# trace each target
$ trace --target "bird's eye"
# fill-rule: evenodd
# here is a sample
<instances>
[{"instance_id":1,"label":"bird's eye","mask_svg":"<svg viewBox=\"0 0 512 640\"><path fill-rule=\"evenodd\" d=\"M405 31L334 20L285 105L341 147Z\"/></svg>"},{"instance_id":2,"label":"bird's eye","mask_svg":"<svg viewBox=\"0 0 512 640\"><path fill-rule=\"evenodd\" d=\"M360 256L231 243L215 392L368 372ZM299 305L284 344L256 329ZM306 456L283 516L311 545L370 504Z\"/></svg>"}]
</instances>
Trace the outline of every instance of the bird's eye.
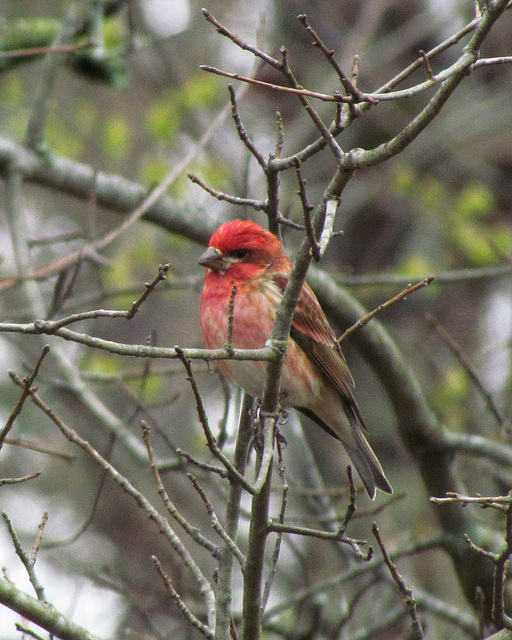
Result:
<instances>
[{"instance_id":1,"label":"bird's eye","mask_svg":"<svg viewBox=\"0 0 512 640\"><path fill-rule=\"evenodd\" d=\"M247 256L249 251L248 249L242 249L237 249L230 252L230 255L238 260L242 260Z\"/></svg>"}]
</instances>

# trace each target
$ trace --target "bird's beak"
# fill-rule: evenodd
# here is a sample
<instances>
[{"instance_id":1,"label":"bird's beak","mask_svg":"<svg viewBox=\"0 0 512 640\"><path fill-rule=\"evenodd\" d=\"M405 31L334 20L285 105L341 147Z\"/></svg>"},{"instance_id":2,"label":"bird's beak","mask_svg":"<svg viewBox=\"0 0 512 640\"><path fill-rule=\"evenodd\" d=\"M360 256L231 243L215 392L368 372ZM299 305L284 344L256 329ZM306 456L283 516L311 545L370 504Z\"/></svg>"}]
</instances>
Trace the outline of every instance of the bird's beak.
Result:
<instances>
[{"instance_id":1,"label":"bird's beak","mask_svg":"<svg viewBox=\"0 0 512 640\"><path fill-rule=\"evenodd\" d=\"M214 246L210 246L203 254L199 259L198 262L200 265L218 272L226 271L226 266L222 252Z\"/></svg>"}]
</instances>

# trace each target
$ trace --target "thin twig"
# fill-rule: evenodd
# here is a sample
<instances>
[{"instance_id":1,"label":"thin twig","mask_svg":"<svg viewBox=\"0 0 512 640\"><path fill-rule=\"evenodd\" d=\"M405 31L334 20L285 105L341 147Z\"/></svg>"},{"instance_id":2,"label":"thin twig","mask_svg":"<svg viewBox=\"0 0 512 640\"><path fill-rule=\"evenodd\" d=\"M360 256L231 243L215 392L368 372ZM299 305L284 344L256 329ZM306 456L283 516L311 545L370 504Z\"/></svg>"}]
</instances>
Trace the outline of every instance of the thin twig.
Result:
<instances>
[{"instance_id":1,"label":"thin twig","mask_svg":"<svg viewBox=\"0 0 512 640\"><path fill-rule=\"evenodd\" d=\"M224 347L228 353L233 353L233 348L232 342L233 334L234 316L235 300L238 290L236 282L235 284L234 282L230 295L228 313L228 329L226 341Z\"/></svg>"},{"instance_id":2,"label":"thin twig","mask_svg":"<svg viewBox=\"0 0 512 640\"><path fill-rule=\"evenodd\" d=\"M169 270L170 266L169 264L165 264L159 266L158 274L151 283L145 283L145 289L139 299L134 302L129 310L126 315L127 319L132 319L138 311L143 303L161 281L166 280L166 275Z\"/></svg>"},{"instance_id":3,"label":"thin twig","mask_svg":"<svg viewBox=\"0 0 512 640\"><path fill-rule=\"evenodd\" d=\"M255 78L244 76L240 74L224 71L212 66L206 65L200 65L200 68L204 71L221 76L262 87L276 92L291 93L297 95L320 100L326 102L342 103L351 102L351 99L337 93L332 95L316 92L303 88L289 87L282 85L278 85L255 79Z\"/></svg>"},{"instance_id":4,"label":"thin twig","mask_svg":"<svg viewBox=\"0 0 512 640\"><path fill-rule=\"evenodd\" d=\"M307 33L312 37L314 46L318 47L322 52L335 71L341 83L351 100L342 100L349 102L368 102L375 104L375 100L369 98L358 89L349 79L342 70L335 59L333 50L329 49L323 42L319 36L309 23L307 16L303 14L298 16L298 20L302 23L305 28Z\"/></svg>"},{"instance_id":5,"label":"thin twig","mask_svg":"<svg viewBox=\"0 0 512 640\"><path fill-rule=\"evenodd\" d=\"M207 444L211 452L224 466L229 475L235 480L241 483L244 488L253 495L256 489L237 471L229 460L219 448L210 427L204 406L194 377L189 359L185 355L182 349L175 347L177 355L182 362L187 372L187 378L190 383L196 402L196 408L200 422L207 440Z\"/></svg>"},{"instance_id":6,"label":"thin twig","mask_svg":"<svg viewBox=\"0 0 512 640\"><path fill-rule=\"evenodd\" d=\"M22 477L8 478L0 478L0 487L7 485L19 484L26 481L38 478L41 474L41 472L35 472L28 475Z\"/></svg>"},{"instance_id":7,"label":"thin twig","mask_svg":"<svg viewBox=\"0 0 512 640\"><path fill-rule=\"evenodd\" d=\"M345 515L344 519L339 528L338 532L340 535L344 535L348 526L348 525L354 516L357 508L356 503L357 491L354 482L352 469L351 465L347 465L347 475L350 489L349 500L347 504Z\"/></svg>"},{"instance_id":8,"label":"thin twig","mask_svg":"<svg viewBox=\"0 0 512 640\"><path fill-rule=\"evenodd\" d=\"M306 189L306 181L302 175L300 159L296 158L295 167L295 171L298 184L298 193L302 206L305 230L310 243L312 256L317 262L320 258L320 252L311 220L311 212L315 208L308 203Z\"/></svg>"},{"instance_id":9,"label":"thin twig","mask_svg":"<svg viewBox=\"0 0 512 640\"><path fill-rule=\"evenodd\" d=\"M230 97L232 118L234 122L239 137L248 150L253 156L264 171L266 171L267 163L264 157L258 150L250 138L248 133L243 124L239 113L236 94L232 85L228 86Z\"/></svg>"},{"instance_id":10,"label":"thin twig","mask_svg":"<svg viewBox=\"0 0 512 640\"><path fill-rule=\"evenodd\" d=\"M186 620L204 636L212 640L214 639L215 635L214 631L198 619L190 610L186 605L181 597L175 589L171 580L167 574L164 571L160 562L156 556L152 556L152 559L163 582L171 598L178 608L183 614Z\"/></svg>"},{"instance_id":11,"label":"thin twig","mask_svg":"<svg viewBox=\"0 0 512 640\"><path fill-rule=\"evenodd\" d=\"M205 492L194 475L188 473L187 475L204 504L209 515L212 527L225 543L233 555L237 560L243 572L245 564L245 557L237 545L229 536L216 515L212 504L208 498Z\"/></svg>"},{"instance_id":12,"label":"thin twig","mask_svg":"<svg viewBox=\"0 0 512 640\"><path fill-rule=\"evenodd\" d=\"M188 462L201 469L205 471L212 472L218 474L222 478L227 478L228 474L224 468L215 466L196 459L189 453L179 448L176 451L177 455L181 456ZM162 471L161 467L160 469L161 473Z\"/></svg>"},{"instance_id":13,"label":"thin twig","mask_svg":"<svg viewBox=\"0 0 512 640\"><path fill-rule=\"evenodd\" d=\"M218 547L205 537L198 528L191 525L182 515L178 510L170 498L164 486L159 472L154 449L151 442L150 429L146 423L142 421L142 430L144 442L148 453L148 457L157 490L169 514L196 543L209 551L213 557L217 557L219 552Z\"/></svg>"},{"instance_id":14,"label":"thin twig","mask_svg":"<svg viewBox=\"0 0 512 640\"><path fill-rule=\"evenodd\" d=\"M88 39L83 41L66 45L46 46L22 49L18 49L10 51L0 51L0 58L12 58L43 55L54 53L68 53L84 48L91 47L91 43Z\"/></svg>"},{"instance_id":15,"label":"thin twig","mask_svg":"<svg viewBox=\"0 0 512 640\"><path fill-rule=\"evenodd\" d=\"M377 525L374 523L372 527L372 531L380 548L384 561L388 568L406 603L411 621L412 631L412 636L413 640L422 640L424 636L420 620L419 620L415 601L412 595L411 589L406 586L404 578L400 574L396 566L389 556L384 544Z\"/></svg>"},{"instance_id":16,"label":"thin twig","mask_svg":"<svg viewBox=\"0 0 512 640\"><path fill-rule=\"evenodd\" d=\"M426 51L420 50L419 53L423 61L425 68L427 72L427 75L430 81L435 82L436 80L431 67L429 59L425 52Z\"/></svg>"},{"instance_id":17,"label":"thin twig","mask_svg":"<svg viewBox=\"0 0 512 640\"><path fill-rule=\"evenodd\" d=\"M420 282L409 286L401 292L386 302L380 305L372 311L361 318L344 332L338 340L340 344L356 330L364 326L374 317L380 312L385 309L396 303L415 291L429 285L434 279L433 277L428 277Z\"/></svg>"},{"instance_id":18,"label":"thin twig","mask_svg":"<svg viewBox=\"0 0 512 640\"><path fill-rule=\"evenodd\" d=\"M189 173L188 177L193 183L198 185L208 193L220 201L224 201L237 206L246 206L250 207L256 211L264 210L266 202L258 200L235 196L221 192L207 185L198 177Z\"/></svg>"},{"instance_id":19,"label":"thin twig","mask_svg":"<svg viewBox=\"0 0 512 640\"><path fill-rule=\"evenodd\" d=\"M216 19L210 12L202 8L202 12L207 21L214 25L219 33L232 41L243 50L249 51L255 56L260 58L264 62L275 68L279 68L279 63L278 61L257 48L249 44L231 32L219 22Z\"/></svg>"},{"instance_id":20,"label":"thin twig","mask_svg":"<svg viewBox=\"0 0 512 640\"><path fill-rule=\"evenodd\" d=\"M142 493L133 486L127 478L120 473L92 447L90 443L82 438L71 428L66 425L57 415L38 395L35 391L31 389L30 393L31 399L54 423L68 440L77 445L96 461L123 490L134 499L138 505L157 526L159 530L166 538L181 558L184 564L191 572L195 579L204 598L208 617L209 625L213 627L215 616L215 597L212 587L191 555L169 524L166 518L161 515ZM14 380L19 387L24 383L19 379Z\"/></svg>"},{"instance_id":21,"label":"thin twig","mask_svg":"<svg viewBox=\"0 0 512 640\"><path fill-rule=\"evenodd\" d=\"M16 552L26 571L30 582L32 584L38 600L41 602L47 603L45 592L36 575L34 567L35 563L35 553L27 554L23 548L15 531L11 521L7 513L3 512L2 515L7 527ZM38 531L38 535L35 539L40 542L40 535L42 531L41 527L44 527L47 517L48 517L46 511L43 515L43 519Z\"/></svg>"},{"instance_id":22,"label":"thin twig","mask_svg":"<svg viewBox=\"0 0 512 640\"><path fill-rule=\"evenodd\" d=\"M29 395L31 387L37 376L41 365L50 348L48 345L45 345L42 350L41 354L38 359L32 373L23 379L23 390L17 404L11 413L6 423L0 433L0 451L7 436L14 424L14 421L21 412L25 401Z\"/></svg>"}]
</instances>

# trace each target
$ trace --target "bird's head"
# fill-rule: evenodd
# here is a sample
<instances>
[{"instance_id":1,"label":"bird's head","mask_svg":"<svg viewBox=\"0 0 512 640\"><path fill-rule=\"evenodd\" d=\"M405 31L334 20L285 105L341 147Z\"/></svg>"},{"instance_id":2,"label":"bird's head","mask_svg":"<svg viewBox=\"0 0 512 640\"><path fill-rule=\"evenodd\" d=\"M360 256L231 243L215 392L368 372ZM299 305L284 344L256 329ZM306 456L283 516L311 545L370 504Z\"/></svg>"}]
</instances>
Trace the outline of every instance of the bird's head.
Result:
<instances>
[{"instance_id":1,"label":"bird's head","mask_svg":"<svg viewBox=\"0 0 512 640\"><path fill-rule=\"evenodd\" d=\"M221 275L227 275L234 280L249 280L266 273L289 273L291 266L290 260L286 254L279 239L273 234L259 225L251 221L234 220L220 226L211 237L208 248L199 260L199 264Z\"/></svg>"}]
</instances>

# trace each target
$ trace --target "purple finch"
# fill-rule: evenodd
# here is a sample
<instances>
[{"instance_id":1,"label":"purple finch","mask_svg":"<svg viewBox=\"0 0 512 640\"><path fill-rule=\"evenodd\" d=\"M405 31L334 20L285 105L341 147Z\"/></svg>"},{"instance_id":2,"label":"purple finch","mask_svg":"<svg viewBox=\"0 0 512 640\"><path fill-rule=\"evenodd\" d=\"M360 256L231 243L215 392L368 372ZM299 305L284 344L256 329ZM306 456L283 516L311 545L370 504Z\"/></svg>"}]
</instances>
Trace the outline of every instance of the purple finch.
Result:
<instances>
[{"instance_id":1,"label":"purple finch","mask_svg":"<svg viewBox=\"0 0 512 640\"><path fill-rule=\"evenodd\" d=\"M291 270L291 262L278 238L254 222L237 220L221 225L210 239L209 247L198 262L207 269L200 305L200 319L202 331L207 348L218 349L224 346L228 337L230 304L233 300L232 332L232 347L244 349L258 349L264 347L272 331L277 309L281 301ZM280 386L280 403L283 408L292 407L303 413L342 443L359 474L369 496L373 499L377 488L387 493L392 493L392 489L375 454L365 436L366 427L353 395L353 379L334 333L315 295L308 285L304 283L294 315ZM261 396L267 361L218 360L218 368L253 397ZM233 286L236 285L236 294L233 298Z\"/></svg>"}]
</instances>

